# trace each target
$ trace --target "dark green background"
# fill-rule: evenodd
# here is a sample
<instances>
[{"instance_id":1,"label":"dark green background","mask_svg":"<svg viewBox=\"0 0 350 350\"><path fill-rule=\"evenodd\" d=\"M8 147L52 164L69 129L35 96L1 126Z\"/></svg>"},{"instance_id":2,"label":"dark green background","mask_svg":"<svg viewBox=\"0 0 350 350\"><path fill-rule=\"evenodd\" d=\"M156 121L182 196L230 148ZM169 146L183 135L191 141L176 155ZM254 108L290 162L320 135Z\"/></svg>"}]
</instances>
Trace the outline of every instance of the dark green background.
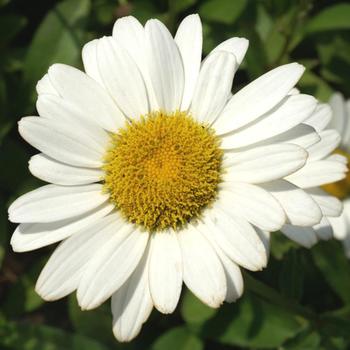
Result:
<instances>
[{"instance_id":1,"label":"dark green background","mask_svg":"<svg viewBox=\"0 0 350 350\"><path fill-rule=\"evenodd\" d=\"M179 22L186 14L197 12L202 16L204 35L204 55L223 40L232 36L245 36L251 41L248 53L235 79L234 90L275 66L293 61L302 63L308 68L298 87L304 92L313 94L325 102L334 90L340 91L346 96L350 96L350 4L342 1L272 0L261 1L245 0L182 0L176 1L154 0L114 1L110 0L22 1L0 0L0 276L0 349L39 350L75 349L80 350L135 349L168 350L235 349L348 349L350 345L350 265L344 256L340 243L335 241L319 244L311 250L300 248L277 233L273 235L272 252L268 268L262 272L253 274L245 273L245 294L237 303L223 306L220 310L208 309L185 290L175 313L166 317L154 311L138 339L128 344L120 344L112 337L110 307L108 303L94 311L80 312L74 295L54 303L45 303L34 293L34 283L53 246L35 252L16 254L12 252L8 242L15 227L7 222L7 206L19 195L42 184L30 175L27 169L27 160L36 151L19 138L15 124L22 116L35 114L35 85L52 63L59 62L81 67L80 53L83 44L93 38L110 34L114 21L120 16L132 14L142 21L156 17L164 21L173 32Z\"/></svg>"}]
</instances>

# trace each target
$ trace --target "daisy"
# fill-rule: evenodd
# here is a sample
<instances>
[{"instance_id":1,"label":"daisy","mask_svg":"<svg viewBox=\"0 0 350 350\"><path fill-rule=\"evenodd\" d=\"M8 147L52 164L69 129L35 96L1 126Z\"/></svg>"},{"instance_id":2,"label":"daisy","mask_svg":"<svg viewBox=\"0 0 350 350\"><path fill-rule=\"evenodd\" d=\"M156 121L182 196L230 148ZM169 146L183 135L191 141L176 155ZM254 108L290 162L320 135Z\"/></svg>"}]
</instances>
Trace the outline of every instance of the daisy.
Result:
<instances>
[{"instance_id":1,"label":"daisy","mask_svg":"<svg viewBox=\"0 0 350 350\"><path fill-rule=\"evenodd\" d=\"M149 20L144 27L133 17L120 18L114 25L113 36L91 41L85 45L82 53L85 72L62 64L53 64L37 86L37 109L40 116L26 117L19 122L19 131L23 138L41 152L30 159L29 168L33 175L49 184L17 198L8 209L11 222L20 223L13 235L11 243L15 251L24 252L61 241L41 273L35 289L45 300L57 300L76 290L79 304L83 310L93 309L112 297L113 331L119 341L129 341L137 335L154 307L162 313L172 313L178 303L183 283L202 301L212 307L218 307L225 301L232 302L242 295L243 284L240 266L253 271L262 269L266 265L268 253L268 232L279 230L288 219L295 224L310 226L319 223L323 214L310 196L284 179L305 165L308 154L304 149L320 140L314 128L303 123L315 110L317 102L312 96L289 94L305 70L300 64L292 63L273 69L232 95L232 80L249 46L245 38L231 38L219 45L201 63L202 29L198 15L191 15L182 20L174 39L165 26L157 20Z\"/></svg>"}]
</instances>

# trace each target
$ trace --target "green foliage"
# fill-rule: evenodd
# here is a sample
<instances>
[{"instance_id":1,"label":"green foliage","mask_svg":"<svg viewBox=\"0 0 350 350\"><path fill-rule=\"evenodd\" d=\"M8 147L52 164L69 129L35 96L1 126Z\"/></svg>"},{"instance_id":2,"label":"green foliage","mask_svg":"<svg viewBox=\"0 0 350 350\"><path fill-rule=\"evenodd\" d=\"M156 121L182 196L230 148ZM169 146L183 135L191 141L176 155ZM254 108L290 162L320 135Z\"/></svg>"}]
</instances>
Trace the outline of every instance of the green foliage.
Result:
<instances>
[{"instance_id":1,"label":"green foliage","mask_svg":"<svg viewBox=\"0 0 350 350\"><path fill-rule=\"evenodd\" d=\"M175 350L179 349L186 350L203 350L204 346L202 341L197 337L189 332L185 327L177 327L170 330L158 338L156 342L152 345L151 350Z\"/></svg>"},{"instance_id":2,"label":"green foliage","mask_svg":"<svg viewBox=\"0 0 350 350\"><path fill-rule=\"evenodd\" d=\"M257 297L246 292L243 298L235 305L222 307L218 312L216 316L207 322L203 329L203 336L215 339L224 344L256 348L275 348L281 346L283 342L297 334L303 328L303 324L292 314L281 307L268 303Z\"/></svg>"},{"instance_id":3,"label":"green foliage","mask_svg":"<svg viewBox=\"0 0 350 350\"><path fill-rule=\"evenodd\" d=\"M325 279L337 295L342 299L345 304L350 304L350 265L344 254L343 250L339 243L334 241L332 242L323 242L317 245L312 251L313 258L317 267L320 269Z\"/></svg>"},{"instance_id":4,"label":"green foliage","mask_svg":"<svg viewBox=\"0 0 350 350\"><path fill-rule=\"evenodd\" d=\"M312 33L330 30L350 29L350 4L344 3L340 3L342 4L337 4L326 8L311 19L306 28L307 33Z\"/></svg>"},{"instance_id":5,"label":"green foliage","mask_svg":"<svg viewBox=\"0 0 350 350\"><path fill-rule=\"evenodd\" d=\"M190 325L202 325L206 321L211 318L215 315L217 310L209 307L204 304L189 291L187 290L182 302L181 309L181 314L186 323Z\"/></svg>"},{"instance_id":6,"label":"green foliage","mask_svg":"<svg viewBox=\"0 0 350 350\"><path fill-rule=\"evenodd\" d=\"M284 257L281 263L281 267L279 275L279 285L281 293L288 298L293 299L300 300L302 295L303 285L303 274L302 263L299 252L296 250L290 250Z\"/></svg>"},{"instance_id":7,"label":"green foliage","mask_svg":"<svg viewBox=\"0 0 350 350\"><path fill-rule=\"evenodd\" d=\"M68 307L69 316L73 326L74 330L78 333L85 336L89 336L102 342L113 342L113 336L111 330L112 322L112 318L109 303L103 305L97 309L90 312L82 312L77 303L75 295L71 295L69 298Z\"/></svg>"},{"instance_id":8,"label":"green foliage","mask_svg":"<svg viewBox=\"0 0 350 350\"><path fill-rule=\"evenodd\" d=\"M89 12L90 6L89 0L66 0L58 5L49 12L37 30L30 45L29 49L26 55L23 68L24 76L24 81L32 88L37 81L43 76L50 65L56 63L64 63L73 65L77 65L81 52L81 47L83 43L83 37L84 23Z\"/></svg>"},{"instance_id":9,"label":"green foliage","mask_svg":"<svg viewBox=\"0 0 350 350\"><path fill-rule=\"evenodd\" d=\"M6 212L6 208L1 198L0 201L0 270L5 255L6 243L7 245L6 238L7 223Z\"/></svg>"},{"instance_id":10,"label":"green foliage","mask_svg":"<svg viewBox=\"0 0 350 350\"><path fill-rule=\"evenodd\" d=\"M244 9L247 3L247 0L238 0L234 1L226 0L207 0L200 6L199 11L202 18L209 21L217 22L225 24L231 24L235 22L235 21L240 15Z\"/></svg>"},{"instance_id":11,"label":"green foliage","mask_svg":"<svg viewBox=\"0 0 350 350\"><path fill-rule=\"evenodd\" d=\"M283 349L288 350L303 350L301 349L308 350L319 349L321 338L319 334L318 333L307 328L299 333L293 338L289 340L284 344Z\"/></svg>"},{"instance_id":12,"label":"green foliage","mask_svg":"<svg viewBox=\"0 0 350 350\"><path fill-rule=\"evenodd\" d=\"M114 21L123 15L134 15L144 24L148 18L158 18L164 21L174 33L179 22L186 14L199 13L203 22L204 56L222 41L233 36L247 37L250 42L249 50L235 78L234 91L265 72L281 64L298 61L308 68L298 86L302 92L313 94L322 101L327 101L335 89L350 97L350 5L344 1L288 0L266 0L262 1L234 0L62 0L41 1L0 0L0 248L0 350L119 350L204 350L253 349L310 350L349 349L350 342L350 266L339 243L334 241L320 243L310 250L301 248L279 233L272 234L270 263L264 271L252 274L244 274L245 292L237 302L213 310L202 303L185 288L179 305L173 315L162 315L154 311L137 339L128 344L117 343L112 333L112 319L109 302L92 311L81 311L77 304L75 295L50 303L44 302L35 292L35 282L52 249L48 248L21 254L12 253L9 241L15 226L7 222L7 207L17 196L42 184L29 174L27 161L35 151L22 141L16 129L17 122L23 115L35 115L35 85L52 63L65 63L81 68L81 48L88 40L110 34Z\"/></svg>"},{"instance_id":13,"label":"green foliage","mask_svg":"<svg viewBox=\"0 0 350 350\"><path fill-rule=\"evenodd\" d=\"M107 350L108 348L89 338L55 328L43 325L38 325L27 323L16 324L11 322L9 322L1 327L0 328L0 345L6 349L23 350L62 350L66 349L77 350L85 349L94 350Z\"/></svg>"}]
</instances>

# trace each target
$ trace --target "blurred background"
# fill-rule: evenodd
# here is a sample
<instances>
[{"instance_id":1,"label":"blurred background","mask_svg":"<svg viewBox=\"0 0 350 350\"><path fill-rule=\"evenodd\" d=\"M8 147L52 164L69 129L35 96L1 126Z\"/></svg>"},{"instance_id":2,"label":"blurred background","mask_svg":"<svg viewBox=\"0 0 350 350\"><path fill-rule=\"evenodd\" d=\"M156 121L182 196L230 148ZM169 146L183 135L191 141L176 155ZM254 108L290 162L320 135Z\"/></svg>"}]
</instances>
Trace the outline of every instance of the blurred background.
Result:
<instances>
[{"instance_id":1,"label":"blurred background","mask_svg":"<svg viewBox=\"0 0 350 350\"><path fill-rule=\"evenodd\" d=\"M22 116L35 114L36 83L45 73L50 65L59 62L82 68L80 52L83 44L94 38L110 34L115 19L127 15L134 15L143 23L149 18L159 18L174 32L181 19L186 15L195 12L201 15L204 32L204 55L222 41L232 36L243 36L251 41L246 58L236 76L233 89L237 89L268 70L283 63L298 61L306 66L307 70L298 86L302 92L313 94L322 101L327 101L334 90L350 98L350 3L345 1L307 0L119 0L74 0L56 1L0 0L0 274L0 349L36 350L81 350L144 349L149 350L300 349L350 349L350 266L338 241L320 243L310 250L301 248L277 233L272 235L271 255L268 267L262 272L251 274L245 273L245 294L239 301L233 304L226 304L218 310L210 309L197 300L185 288L176 313L166 316L154 311L137 339L128 344L120 344L113 338L109 302L94 311L80 312L74 295L59 301L46 303L35 294L34 287L37 276L54 247L50 247L33 252L20 254L13 253L9 245L10 236L15 227L7 222L7 207L16 196L41 185L40 181L31 176L27 168L28 158L36 152L19 137L16 123Z\"/></svg>"}]
</instances>

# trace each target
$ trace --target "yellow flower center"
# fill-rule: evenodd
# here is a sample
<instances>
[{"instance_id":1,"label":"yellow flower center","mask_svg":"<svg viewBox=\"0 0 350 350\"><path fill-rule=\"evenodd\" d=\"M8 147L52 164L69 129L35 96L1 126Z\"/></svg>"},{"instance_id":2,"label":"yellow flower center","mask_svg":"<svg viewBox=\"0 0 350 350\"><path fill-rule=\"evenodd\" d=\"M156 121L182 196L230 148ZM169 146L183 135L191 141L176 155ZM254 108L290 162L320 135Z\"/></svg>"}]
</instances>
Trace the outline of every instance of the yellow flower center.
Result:
<instances>
[{"instance_id":1,"label":"yellow flower center","mask_svg":"<svg viewBox=\"0 0 350 350\"><path fill-rule=\"evenodd\" d=\"M344 199L348 196L350 195L350 172L347 172L346 176L343 180L333 183L322 186L323 189L330 194L340 199ZM335 152L344 156L348 159L348 163L350 164L350 154L338 148Z\"/></svg>"},{"instance_id":2,"label":"yellow flower center","mask_svg":"<svg viewBox=\"0 0 350 350\"><path fill-rule=\"evenodd\" d=\"M137 121L132 121L113 135L111 145L105 156L105 169L104 187L110 196L110 200L129 221L141 225L151 231L163 230L170 227L177 229L192 219L200 216L202 210L215 199L220 176L222 152L219 147L219 139L210 128L197 122L190 116L183 112L176 112L170 115L159 112L153 112Z\"/></svg>"}]
</instances>

